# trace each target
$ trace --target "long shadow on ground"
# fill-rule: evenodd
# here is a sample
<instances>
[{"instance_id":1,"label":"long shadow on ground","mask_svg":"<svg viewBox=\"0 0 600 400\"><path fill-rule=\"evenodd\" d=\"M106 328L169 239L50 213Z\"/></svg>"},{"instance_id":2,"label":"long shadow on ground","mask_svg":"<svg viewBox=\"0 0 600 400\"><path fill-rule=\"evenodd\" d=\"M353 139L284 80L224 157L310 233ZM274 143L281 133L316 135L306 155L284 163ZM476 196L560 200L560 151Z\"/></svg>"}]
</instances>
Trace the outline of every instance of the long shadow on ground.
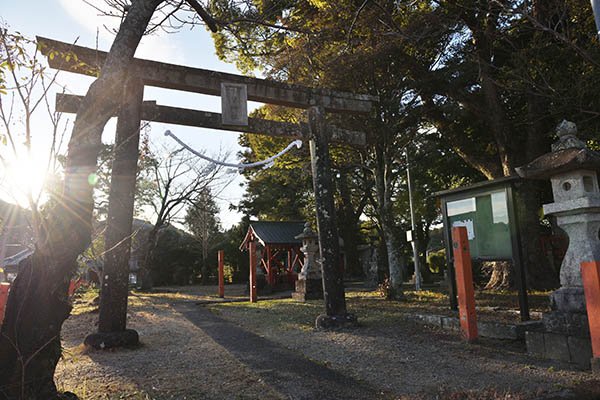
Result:
<instances>
[{"instance_id":1,"label":"long shadow on ground","mask_svg":"<svg viewBox=\"0 0 600 400\"><path fill-rule=\"evenodd\" d=\"M391 397L364 383L312 361L242 328L217 316L208 310L191 303L172 304L176 310L250 368L262 378L264 382L287 397L294 400L335 399L386 399Z\"/></svg>"}]
</instances>

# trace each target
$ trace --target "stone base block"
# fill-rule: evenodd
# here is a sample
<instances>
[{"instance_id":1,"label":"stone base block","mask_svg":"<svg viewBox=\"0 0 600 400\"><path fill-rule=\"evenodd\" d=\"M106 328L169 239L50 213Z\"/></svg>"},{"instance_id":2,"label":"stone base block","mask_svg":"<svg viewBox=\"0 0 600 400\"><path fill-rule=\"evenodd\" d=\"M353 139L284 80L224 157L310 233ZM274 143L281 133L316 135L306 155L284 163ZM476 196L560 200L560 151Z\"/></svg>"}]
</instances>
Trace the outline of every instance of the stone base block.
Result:
<instances>
[{"instance_id":1,"label":"stone base block","mask_svg":"<svg viewBox=\"0 0 600 400\"><path fill-rule=\"evenodd\" d=\"M323 299L323 289L322 280L318 279L297 279L295 287L296 291L292 293L292 298L297 301L302 301L319 299Z\"/></svg>"},{"instance_id":2,"label":"stone base block","mask_svg":"<svg viewBox=\"0 0 600 400\"><path fill-rule=\"evenodd\" d=\"M307 301L308 300L316 300L323 299L323 294L321 293L310 293L292 292L292 299L296 301L303 302Z\"/></svg>"},{"instance_id":3,"label":"stone base block","mask_svg":"<svg viewBox=\"0 0 600 400\"><path fill-rule=\"evenodd\" d=\"M542 332L527 331L525 334L525 339L527 351L528 354L535 357L545 358L545 346L544 333Z\"/></svg>"},{"instance_id":4,"label":"stone base block","mask_svg":"<svg viewBox=\"0 0 600 400\"><path fill-rule=\"evenodd\" d=\"M590 361L591 365L591 369L594 374L596 374L600 375L600 358L599 358L595 357L597 358L592 358Z\"/></svg>"},{"instance_id":5,"label":"stone base block","mask_svg":"<svg viewBox=\"0 0 600 400\"><path fill-rule=\"evenodd\" d=\"M100 332L91 334L86 337L84 341L84 344L98 350L122 347L133 347L139 345L139 336L136 330L130 329L125 329L127 330L116 332Z\"/></svg>"},{"instance_id":6,"label":"stone base block","mask_svg":"<svg viewBox=\"0 0 600 400\"><path fill-rule=\"evenodd\" d=\"M550 333L544 333L545 349L546 354L545 358L567 362L571 362L570 354L570 350L568 344L568 336L558 334Z\"/></svg>"},{"instance_id":7,"label":"stone base block","mask_svg":"<svg viewBox=\"0 0 600 400\"><path fill-rule=\"evenodd\" d=\"M498 323L488 322L478 322L478 336L485 337L497 339L504 339L508 338L513 339L518 339L517 325L510 325Z\"/></svg>"},{"instance_id":8,"label":"stone base block","mask_svg":"<svg viewBox=\"0 0 600 400\"><path fill-rule=\"evenodd\" d=\"M567 313L584 314L586 313L585 298L583 287L575 286L571 287L562 287L555 291L550 296L552 310Z\"/></svg>"},{"instance_id":9,"label":"stone base block","mask_svg":"<svg viewBox=\"0 0 600 400\"><path fill-rule=\"evenodd\" d=\"M527 331L525 334L526 345L528 354L537 357L576 364L582 368L590 368L590 359L592 355L591 348L591 343L589 338L573 336L547 332L535 331Z\"/></svg>"},{"instance_id":10,"label":"stone base block","mask_svg":"<svg viewBox=\"0 0 600 400\"><path fill-rule=\"evenodd\" d=\"M587 314L583 313L570 313L558 311L549 312L544 314L542 320L544 327L544 331L554 333L570 336L590 337Z\"/></svg>"},{"instance_id":11,"label":"stone base block","mask_svg":"<svg viewBox=\"0 0 600 400\"><path fill-rule=\"evenodd\" d=\"M526 336L526 332L533 331L539 332L544 330L543 323L537 320L532 320L528 321L520 322L517 326L516 324L516 329L517 339L525 340Z\"/></svg>"},{"instance_id":12,"label":"stone base block","mask_svg":"<svg viewBox=\"0 0 600 400\"><path fill-rule=\"evenodd\" d=\"M319 315L316 319L315 324L316 329L323 330L331 330L356 327L358 326L358 320L354 314L346 313L348 314L342 315L332 316L323 314Z\"/></svg>"}]
</instances>

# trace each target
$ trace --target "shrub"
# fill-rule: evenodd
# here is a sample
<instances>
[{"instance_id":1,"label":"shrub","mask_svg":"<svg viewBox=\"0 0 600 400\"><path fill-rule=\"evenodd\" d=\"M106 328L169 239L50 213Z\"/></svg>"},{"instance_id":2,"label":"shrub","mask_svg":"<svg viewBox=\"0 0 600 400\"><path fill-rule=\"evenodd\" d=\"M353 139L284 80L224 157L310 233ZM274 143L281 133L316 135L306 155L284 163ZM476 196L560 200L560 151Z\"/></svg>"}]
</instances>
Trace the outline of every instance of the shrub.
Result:
<instances>
[{"instance_id":1,"label":"shrub","mask_svg":"<svg viewBox=\"0 0 600 400\"><path fill-rule=\"evenodd\" d=\"M440 249L440 250L429 252L427 258L427 262L428 266L432 273L440 274L445 269L446 265L446 249Z\"/></svg>"}]
</instances>

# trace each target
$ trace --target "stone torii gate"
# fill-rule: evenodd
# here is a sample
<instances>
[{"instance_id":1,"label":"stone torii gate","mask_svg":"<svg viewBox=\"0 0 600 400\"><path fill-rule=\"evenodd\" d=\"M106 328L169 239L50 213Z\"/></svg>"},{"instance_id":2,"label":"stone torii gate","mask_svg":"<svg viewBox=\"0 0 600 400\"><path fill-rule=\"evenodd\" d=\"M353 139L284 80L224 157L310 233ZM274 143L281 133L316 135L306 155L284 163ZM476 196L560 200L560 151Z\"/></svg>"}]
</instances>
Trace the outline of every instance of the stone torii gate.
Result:
<instances>
[{"instance_id":1,"label":"stone torii gate","mask_svg":"<svg viewBox=\"0 0 600 400\"><path fill-rule=\"evenodd\" d=\"M361 132L339 129L325 123L325 112L348 113L368 113L379 98L374 96L314 88L146 60L134 59L123 91L118 118L111 186L105 246L108 250L105 255L104 278L101 297L98 336L92 342L101 340L105 347L121 345L119 338L127 337L126 322L128 271L135 174L139 152L139 133L141 120L231 131L254 133L310 140L311 161L323 274L323 280L326 314L317 317L317 324L323 327L342 325L355 320L353 315L347 313L342 276L336 264L339 259L339 248L329 156L329 142L341 142L359 146L366 145L366 135ZM38 43L52 68L96 77L108 53L45 38L37 37ZM222 98L223 114L157 105L156 102L143 102L144 85L218 96ZM308 109L308 124L294 124L247 117L246 100L299 108ZM70 95L57 95L57 111L76 113L83 97Z\"/></svg>"}]
</instances>

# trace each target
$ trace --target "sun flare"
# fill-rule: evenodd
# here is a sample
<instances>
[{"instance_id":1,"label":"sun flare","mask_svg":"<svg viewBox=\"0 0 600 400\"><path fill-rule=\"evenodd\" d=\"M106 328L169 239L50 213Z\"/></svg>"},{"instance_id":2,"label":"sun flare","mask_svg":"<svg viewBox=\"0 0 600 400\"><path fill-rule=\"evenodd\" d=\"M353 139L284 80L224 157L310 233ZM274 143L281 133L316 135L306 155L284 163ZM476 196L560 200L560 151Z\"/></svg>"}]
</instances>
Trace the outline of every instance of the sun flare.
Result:
<instances>
[{"instance_id":1,"label":"sun flare","mask_svg":"<svg viewBox=\"0 0 600 400\"><path fill-rule=\"evenodd\" d=\"M44 157L28 156L22 155L11 160L6 160L2 167L1 184L2 194L11 200L24 207L29 206L29 198L38 199L41 195L48 177L48 170L46 161Z\"/></svg>"}]
</instances>

